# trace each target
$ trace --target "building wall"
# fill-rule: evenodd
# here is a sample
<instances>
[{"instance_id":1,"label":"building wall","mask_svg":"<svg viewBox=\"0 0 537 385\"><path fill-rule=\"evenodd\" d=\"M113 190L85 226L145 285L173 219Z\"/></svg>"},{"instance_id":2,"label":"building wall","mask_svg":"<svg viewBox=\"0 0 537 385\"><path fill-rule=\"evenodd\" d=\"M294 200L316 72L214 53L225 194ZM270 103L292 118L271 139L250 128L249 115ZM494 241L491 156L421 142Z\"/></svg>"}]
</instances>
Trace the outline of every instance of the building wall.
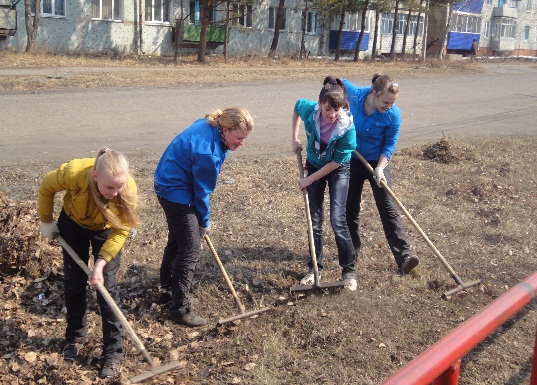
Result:
<instances>
[{"instance_id":1,"label":"building wall","mask_svg":"<svg viewBox=\"0 0 537 385\"><path fill-rule=\"evenodd\" d=\"M137 54L171 56L175 54L174 39L174 20L180 17L180 0L173 0L173 12L169 23L139 21L139 0L124 0L118 21L92 19L91 2L86 0L65 0L65 17L41 17L37 40L38 50L49 52L76 54L99 54L122 55ZM269 7L278 7L278 0L269 0L256 4L252 19L252 27L230 27L226 54L231 56L248 55L266 55L269 51L273 37L273 30L269 30ZM302 35L301 31L302 15L301 11L295 12L294 7L300 0L288 0L286 7L287 28L281 31L276 55L299 56ZM304 37L305 50L313 55L328 55L329 30L338 28L338 21L334 20L331 25L321 26L316 33L306 33ZM15 36L0 38L0 49L13 49L17 51L24 51L27 43L24 15L24 1L17 3L17 18L18 28ZM391 34L379 34L377 45L377 53L389 53L391 46ZM350 15L347 19L348 28L355 29L359 24L358 20L362 15ZM360 53L361 58L368 56L372 50L374 28L369 27L371 35L368 50ZM397 35L395 50L397 54L401 52L403 35ZM408 36L407 41L407 52L412 52L413 36ZM375 20L373 11L368 11L368 27ZM196 48L180 48L179 54L196 51ZM223 45L219 47L211 51L218 53L223 51ZM421 46L421 36L418 40L418 50ZM184 15L188 14L190 10L184 9ZM0 0L7 3L12 0ZM224 15L224 11L217 14Z\"/></svg>"},{"instance_id":2,"label":"building wall","mask_svg":"<svg viewBox=\"0 0 537 385\"><path fill-rule=\"evenodd\" d=\"M480 37L479 42L479 55L501 55L508 56L512 55L531 56L537 56L537 0L531 0L529 3L527 0L510 2L510 0L503 1L503 13L513 16L516 21L515 38L496 38L492 37L490 31L494 10L498 10L498 0L492 0L490 4L487 0L483 0L481 13L477 15L481 18L481 28L479 32ZM428 43L432 47L428 52L434 50L438 52L439 45L433 42L441 42L443 29L445 26L447 13L446 8L441 6L431 11L429 18ZM529 39L525 39L525 26L529 26ZM528 3L532 6L528 10ZM453 30L449 27L448 31Z\"/></svg>"}]
</instances>

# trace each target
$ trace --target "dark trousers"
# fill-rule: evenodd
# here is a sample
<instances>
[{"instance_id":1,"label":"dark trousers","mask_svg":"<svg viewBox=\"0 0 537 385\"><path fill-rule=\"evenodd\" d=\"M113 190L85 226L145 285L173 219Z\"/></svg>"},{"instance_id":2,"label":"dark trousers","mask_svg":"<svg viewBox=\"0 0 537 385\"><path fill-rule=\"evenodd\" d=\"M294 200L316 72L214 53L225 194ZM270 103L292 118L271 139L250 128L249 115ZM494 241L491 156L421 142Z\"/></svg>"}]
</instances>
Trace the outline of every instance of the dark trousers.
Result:
<instances>
[{"instance_id":1,"label":"dark trousers","mask_svg":"<svg viewBox=\"0 0 537 385\"><path fill-rule=\"evenodd\" d=\"M194 207L189 205L174 203L167 200L161 197L158 197L159 202L163 209L167 220L168 228L168 240L164 250L163 258L160 269L160 281L163 288L171 288L172 294L172 301L169 308L171 314L181 317L191 311L190 294L194 278L195 268L199 258L200 252L200 243L199 224Z\"/></svg>"},{"instance_id":2,"label":"dark trousers","mask_svg":"<svg viewBox=\"0 0 537 385\"><path fill-rule=\"evenodd\" d=\"M314 182L307 188L313 232L315 251L317 261L318 269L322 271L323 250L322 231L324 218L323 217L323 205L326 186L329 188L330 216L331 225L334 233L339 259L339 264L343 270L343 278L349 279L352 278L356 279L357 275L355 268L356 256L352 241L346 221L346 213L345 215L349 178L349 169L348 165L341 166L324 177ZM306 161L306 166L309 176L318 170ZM312 271L313 265L310 259L308 266Z\"/></svg>"},{"instance_id":3,"label":"dark trousers","mask_svg":"<svg viewBox=\"0 0 537 385\"><path fill-rule=\"evenodd\" d=\"M387 241L397 264L399 268L404 260L411 255L411 250L404 231L397 208L389 194L382 188L378 186L371 173L360 160L353 157L350 164L350 179L347 203L347 221L355 251L359 253L361 246L361 241L359 231L361 196L364 184L366 180L370 183L378 211ZM388 164L384 170L384 174L388 185L391 189L392 184L390 168ZM379 161L368 162L374 169Z\"/></svg>"},{"instance_id":4,"label":"dark trousers","mask_svg":"<svg viewBox=\"0 0 537 385\"><path fill-rule=\"evenodd\" d=\"M87 275L74 261L67 251L63 249L64 275L64 295L67 312L67 325L65 337L67 343L85 343L88 329L87 312ZM77 254L84 263L88 264L90 245L94 261L98 256L99 251L107 239L111 230L94 231L83 228L69 218L63 210L58 218L58 225L61 235ZM122 357L124 350L124 333L122 325L111 308L101 294L97 291L97 300L102 319L103 349L103 357L117 356ZM119 295L119 289L117 283L117 272L120 266L122 254L121 249L112 260L106 264L103 270L104 285L116 304L120 304Z\"/></svg>"}]
</instances>

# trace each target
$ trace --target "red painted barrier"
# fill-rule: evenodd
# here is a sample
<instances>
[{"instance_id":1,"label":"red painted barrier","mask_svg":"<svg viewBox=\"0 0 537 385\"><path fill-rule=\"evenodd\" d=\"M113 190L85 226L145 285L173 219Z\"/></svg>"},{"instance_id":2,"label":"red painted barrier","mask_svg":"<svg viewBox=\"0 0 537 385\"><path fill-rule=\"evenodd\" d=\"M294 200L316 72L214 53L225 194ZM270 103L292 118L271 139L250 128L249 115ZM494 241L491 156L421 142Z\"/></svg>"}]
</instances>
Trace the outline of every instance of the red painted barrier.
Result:
<instances>
[{"instance_id":1,"label":"red painted barrier","mask_svg":"<svg viewBox=\"0 0 537 385\"><path fill-rule=\"evenodd\" d=\"M479 312L473 316L429 348L383 383L383 385L422 385L429 384L443 375L449 368L454 367L459 360L476 346L496 329L518 312L536 296L537 288L537 271L516 285ZM536 361L534 353L534 367L531 385L537 385ZM441 384L458 384L458 377L456 382L441 382Z\"/></svg>"}]
</instances>

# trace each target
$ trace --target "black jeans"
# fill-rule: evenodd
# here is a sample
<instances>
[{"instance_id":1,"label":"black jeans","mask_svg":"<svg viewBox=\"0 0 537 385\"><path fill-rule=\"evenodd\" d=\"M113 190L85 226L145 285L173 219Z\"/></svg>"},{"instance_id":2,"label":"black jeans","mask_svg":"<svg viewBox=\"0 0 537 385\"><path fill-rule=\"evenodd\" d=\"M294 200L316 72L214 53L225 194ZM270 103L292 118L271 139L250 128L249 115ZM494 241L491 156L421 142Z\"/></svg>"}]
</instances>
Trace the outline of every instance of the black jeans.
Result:
<instances>
[{"instance_id":1,"label":"black jeans","mask_svg":"<svg viewBox=\"0 0 537 385\"><path fill-rule=\"evenodd\" d=\"M193 282L195 269L200 253L200 243L199 224L194 206L170 202L162 197L158 197L159 202L163 209L166 216L168 227L168 240L164 250L163 258L160 269L160 279L162 288L171 288L172 294L172 301L169 307L170 314L181 317L191 311L190 294Z\"/></svg>"},{"instance_id":2,"label":"black jeans","mask_svg":"<svg viewBox=\"0 0 537 385\"><path fill-rule=\"evenodd\" d=\"M64 295L67 312L67 325L65 337L67 343L85 343L88 329L87 312L87 275L74 261L67 251L63 249L64 275ZM58 225L61 235L77 254L84 263L88 264L90 245L93 257L97 259L99 251L109 236L110 230L94 231L82 227L69 218L63 210L58 218ZM103 357L122 357L124 350L124 333L122 325L111 308L101 294L97 291L97 300L102 319ZM106 264L103 270L104 285L116 304L120 303L117 281L117 272L120 266L122 254L121 249L112 260Z\"/></svg>"},{"instance_id":3,"label":"black jeans","mask_svg":"<svg viewBox=\"0 0 537 385\"><path fill-rule=\"evenodd\" d=\"M398 267L400 267L403 262L406 258L411 256L411 250L402 225L397 207L388 193L382 188L378 186L371 173L360 160L353 157L350 164L350 179L347 203L347 221L354 247L358 255L361 247L361 241L359 231L361 196L365 180L369 181L380 217L386 238ZM384 173L388 185L391 189L392 184L390 168L389 165L384 168ZM374 169L379 161L368 162Z\"/></svg>"},{"instance_id":4,"label":"black jeans","mask_svg":"<svg viewBox=\"0 0 537 385\"><path fill-rule=\"evenodd\" d=\"M322 235L323 219L323 205L325 192L327 184L329 188L330 204L330 221L333 230L338 251L339 263L343 270L343 278L349 279L352 278L356 279L357 275L355 267L356 255L346 221L346 217L345 213L348 187L349 181L349 169L348 165L343 165L322 178L314 182L307 188L313 232L315 251L317 261L318 269L322 271L323 249ZM306 166L309 176L318 170L306 161ZM311 259L308 264L310 270L314 269Z\"/></svg>"}]
</instances>

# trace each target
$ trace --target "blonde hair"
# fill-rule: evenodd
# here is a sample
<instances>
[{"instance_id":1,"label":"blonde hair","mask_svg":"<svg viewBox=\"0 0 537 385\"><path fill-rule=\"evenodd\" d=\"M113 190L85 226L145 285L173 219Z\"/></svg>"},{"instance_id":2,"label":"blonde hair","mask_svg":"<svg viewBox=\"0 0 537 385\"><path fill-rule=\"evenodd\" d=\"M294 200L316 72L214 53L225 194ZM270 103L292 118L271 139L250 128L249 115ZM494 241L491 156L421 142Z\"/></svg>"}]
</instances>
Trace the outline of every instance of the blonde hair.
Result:
<instances>
[{"instance_id":1,"label":"blonde hair","mask_svg":"<svg viewBox=\"0 0 537 385\"><path fill-rule=\"evenodd\" d=\"M119 216L110 210L107 205L100 199L97 185L93 179L93 171L100 172L108 171L112 176L125 174L129 175L129 165L127 160L122 153L104 148L98 152L93 169L89 173L89 189L94 201L101 212L106 222L110 224L113 228L121 229L125 229L136 226L139 222L136 212L137 198L135 190L128 186L129 181L128 177L125 187L118 193L116 206L119 212Z\"/></svg>"},{"instance_id":2,"label":"blonde hair","mask_svg":"<svg viewBox=\"0 0 537 385\"><path fill-rule=\"evenodd\" d=\"M378 73L372 77L373 90L380 96L385 90L391 93L395 94L399 94L398 84L394 82L394 79L389 75L382 75Z\"/></svg>"},{"instance_id":3,"label":"blonde hair","mask_svg":"<svg viewBox=\"0 0 537 385\"><path fill-rule=\"evenodd\" d=\"M211 125L216 126L221 131L223 127L227 127L230 131L237 130L244 130L249 132L253 130L254 126L253 119L247 110L239 106L233 106L223 109L225 110L217 110L206 115L205 117Z\"/></svg>"}]
</instances>

